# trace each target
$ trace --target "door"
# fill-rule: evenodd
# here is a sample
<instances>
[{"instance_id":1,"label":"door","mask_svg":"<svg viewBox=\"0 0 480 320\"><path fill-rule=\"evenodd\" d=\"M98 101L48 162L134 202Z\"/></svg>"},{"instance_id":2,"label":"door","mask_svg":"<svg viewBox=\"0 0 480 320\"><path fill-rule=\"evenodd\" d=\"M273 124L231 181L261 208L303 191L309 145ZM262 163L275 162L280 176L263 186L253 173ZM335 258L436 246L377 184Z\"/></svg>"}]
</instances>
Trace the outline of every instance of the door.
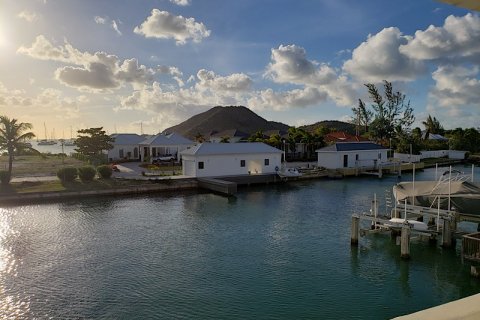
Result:
<instances>
[{"instance_id":1,"label":"door","mask_svg":"<svg viewBox=\"0 0 480 320\"><path fill-rule=\"evenodd\" d=\"M343 166L344 168L348 167L348 156L346 153L343 157Z\"/></svg>"}]
</instances>

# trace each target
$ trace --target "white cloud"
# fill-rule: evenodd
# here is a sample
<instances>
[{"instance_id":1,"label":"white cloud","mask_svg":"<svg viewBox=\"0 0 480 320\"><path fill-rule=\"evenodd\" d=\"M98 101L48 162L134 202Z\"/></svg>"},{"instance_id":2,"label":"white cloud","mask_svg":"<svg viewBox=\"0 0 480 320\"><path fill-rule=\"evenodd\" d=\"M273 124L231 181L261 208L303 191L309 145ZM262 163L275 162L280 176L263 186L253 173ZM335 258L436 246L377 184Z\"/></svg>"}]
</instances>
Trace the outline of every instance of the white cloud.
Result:
<instances>
[{"instance_id":1,"label":"white cloud","mask_svg":"<svg viewBox=\"0 0 480 320\"><path fill-rule=\"evenodd\" d=\"M336 73L332 68L325 64L320 64L314 61L311 61L306 58L306 52L304 48L293 45L288 45L286 46L280 45L278 49L271 49L271 58L272 62L268 65L266 75L274 81L280 83L292 83L296 84L319 85L331 83L336 77Z\"/></svg>"},{"instance_id":2,"label":"white cloud","mask_svg":"<svg viewBox=\"0 0 480 320\"><path fill-rule=\"evenodd\" d=\"M408 43L404 44L400 46L400 52L413 59L425 60L429 60L445 58L467 58L480 59L480 17L470 13L462 17L448 16L445 20L443 27L436 27L431 25L424 31L420 30L416 32L414 37L409 39Z\"/></svg>"},{"instance_id":3,"label":"white cloud","mask_svg":"<svg viewBox=\"0 0 480 320\"><path fill-rule=\"evenodd\" d=\"M431 94L435 99L440 107L456 107L466 105L472 105L480 109L480 80L478 79L479 73L479 67L477 66L468 69L464 67L454 66L440 66L432 75L435 82L435 86L431 92Z\"/></svg>"},{"instance_id":4,"label":"white cloud","mask_svg":"<svg viewBox=\"0 0 480 320\"><path fill-rule=\"evenodd\" d=\"M55 46L42 35L39 35L31 47L21 47L16 51L37 59L57 61L66 63L71 65L58 68L55 73L55 78L65 85L85 91L102 91L121 87L124 83L129 83L133 85L141 85L152 83L157 73L155 70L139 64L136 58L131 59L121 60L116 56L101 52L92 53L79 51L67 42L62 46ZM181 81L181 73L177 73L173 75L176 82Z\"/></svg>"},{"instance_id":5,"label":"white cloud","mask_svg":"<svg viewBox=\"0 0 480 320\"><path fill-rule=\"evenodd\" d=\"M38 15L36 13L27 11L22 11L16 16L19 18L23 19L28 22L30 23L35 21L38 19Z\"/></svg>"},{"instance_id":6,"label":"white cloud","mask_svg":"<svg viewBox=\"0 0 480 320\"><path fill-rule=\"evenodd\" d=\"M436 84L429 93L429 103L427 110L432 113L438 115L438 118L443 119L447 128L471 126L478 126L478 120L480 117L480 92L479 67L475 66L470 68L449 65L438 67L432 76Z\"/></svg>"},{"instance_id":7,"label":"white cloud","mask_svg":"<svg viewBox=\"0 0 480 320\"><path fill-rule=\"evenodd\" d=\"M277 111L283 111L295 107L304 107L318 104L327 100L327 94L317 89L317 88L308 87L304 89L295 89L288 91L276 92L272 89L268 89L260 91L249 99L247 105L254 110L264 110L269 109Z\"/></svg>"},{"instance_id":8,"label":"white cloud","mask_svg":"<svg viewBox=\"0 0 480 320\"><path fill-rule=\"evenodd\" d=\"M169 0L170 2L180 6L186 6L190 5L190 0Z\"/></svg>"},{"instance_id":9,"label":"white cloud","mask_svg":"<svg viewBox=\"0 0 480 320\"><path fill-rule=\"evenodd\" d=\"M106 25L108 24L120 37L122 34L122 33L119 29L117 22L115 20L111 20L107 17L94 16L94 20L97 24Z\"/></svg>"},{"instance_id":10,"label":"white cloud","mask_svg":"<svg viewBox=\"0 0 480 320\"><path fill-rule=\"evenodd\" d=\"M252 80L246 75L242 73L231 74L231 75L224 77L216 75L213 71L209 71L202 69L197 72L197 77L199 81L196 86L200 90L205 90L210 89L217 93L226 92L226 93L245 92L250 90L252 85Z\"/></svg>"},{"instance_id":11,"label":"white cloud","mask_svg":"<svg viewBox=\"0 0 480 320\"><path fill-rule=\"evenodd\" d=\"M271 50L271 61L267 68L266 76L275 82L300 85L306 87L302 90L298 91L291 91L284 94L271 91L266 91L268 99L261 98L260 105L268 105L269 101L274 101L279 98L283 99L281 105L285 106L287 102L294 103L304 106L307 101L313 105L323 101L326 96L340 106L347 106L352 104L356 98L356 93L355 86L344 76L339 76L335 69L326 64L307 59L305 49L295 45L279 46L279 48ZM309 99L299 98L299 92L309 93ZM309 88L315 88L315 90L305 90ZM313 96L312 93L318 93Z\"/></svg>"},{"instance_id":12,"label":"white cloud","mask_svg":"<svg viewBox=\"0 0 480 320\"><path fill-rule=\"evenodd\" d=\"M422 62L411 58L399 51L399 46L407 44L409 37L403 36L398 28L390 27L392 28L386 28L374 35L369 35L368 39L353 50L352 58L344 63L343 69L359 81L364 82L381 82L382 80L395 81L413 81L420 75L424 73L426 69Z\"/></svg>"},{"instance_id":13,"label":"white cloud","mask_svg":"<svg viewBox=\"0 0 480 320\"><path fill-rule=\"evenodd\" d=\"M134 28L134 32L148 38L171 39L175 39L177 45L183 45L190 39L195 42L201 42L202 40L210 35L211 31L207 29L203 23L196 22L194 18L185 18L182 16L176 16L166 11L161 11L157 9L153 9L150 16L139 26Z\"/></svg>"},{"instance_id":14,"label":"white cloud","mask_svg":"<svg viewBox=\"0 0 480 320\"><path fill-rule=\"evenodd\" d=\"M104 24L102 25L106 24L107 20L108 19L103 17L97 16L96 17L95 15L94 20L97 24Z\"/></svg>"}]
</instances>

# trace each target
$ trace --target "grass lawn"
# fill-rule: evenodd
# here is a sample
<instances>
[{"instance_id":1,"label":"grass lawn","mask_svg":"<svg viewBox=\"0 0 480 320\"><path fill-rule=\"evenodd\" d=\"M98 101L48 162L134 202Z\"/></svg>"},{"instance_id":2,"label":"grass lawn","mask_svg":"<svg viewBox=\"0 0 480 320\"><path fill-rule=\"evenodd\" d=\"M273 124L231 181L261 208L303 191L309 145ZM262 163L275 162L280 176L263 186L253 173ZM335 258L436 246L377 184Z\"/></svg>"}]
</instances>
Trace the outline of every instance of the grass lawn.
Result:
<instances>
[{"instance_id":1,"label":"grass lawn","mask_svg":"<svg viewBox=\"0 0 480 320\"><path fill-rule=\"evenodd\" d=\"M131 181L111 179L98 179L93 181L84 183L79 180L63 184L59 180L55 181L26 182L12 183L8 186L0 186L0 194L42 192L76 191L102 190L139 185L144 185L152 182L146 181Z\"/></svg>"},{"instance_id":2,"label":"grass lawn","mask_svg":"<svg viewBox=\"0 0 480 320\"><path fill-rule=\"evenodd\" d=\"M30 156L16 156L13 163L13 177L47 176L56 175L57 171L64 166L69 166L80 167L86 165L86 163L70 157L63 157L59 155L47 155L44 157L34 155ZM8 170L8 156L0 156L0 170Z\"/></svg>"}]
</instances>

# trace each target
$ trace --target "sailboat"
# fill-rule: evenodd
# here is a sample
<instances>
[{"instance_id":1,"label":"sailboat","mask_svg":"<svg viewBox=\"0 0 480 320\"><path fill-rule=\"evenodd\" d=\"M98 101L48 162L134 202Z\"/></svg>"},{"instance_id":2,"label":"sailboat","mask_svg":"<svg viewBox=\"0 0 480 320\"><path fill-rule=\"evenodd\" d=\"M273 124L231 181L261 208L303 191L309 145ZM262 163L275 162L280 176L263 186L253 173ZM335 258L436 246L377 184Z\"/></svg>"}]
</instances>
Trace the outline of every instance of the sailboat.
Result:
<instances>
[{"instance_id":1,"label":"sailboat","mask_svg":"<svg viewBox=\"0 0 480 320\"><path fill-rule=\"evenodd\" d=\"M69 140L65 140L64 143L65 146L75 146L75 142L73 138L72 129L72 127L70 127L71 134L71 138Z\"/></svg>"},{"instance_id":2,"label":"sailboat","mask_svg":"<svg viewBox=\"0 0 480 320\"><path fill-rule=\"evenodd\" d=\"M47 137L47 131L45 121L44 123L45 137L46 138L41 140L36 144L39 145L55 145L56 143L56 141L52 140L48 140Z\"/></svg>"}]
</instances>

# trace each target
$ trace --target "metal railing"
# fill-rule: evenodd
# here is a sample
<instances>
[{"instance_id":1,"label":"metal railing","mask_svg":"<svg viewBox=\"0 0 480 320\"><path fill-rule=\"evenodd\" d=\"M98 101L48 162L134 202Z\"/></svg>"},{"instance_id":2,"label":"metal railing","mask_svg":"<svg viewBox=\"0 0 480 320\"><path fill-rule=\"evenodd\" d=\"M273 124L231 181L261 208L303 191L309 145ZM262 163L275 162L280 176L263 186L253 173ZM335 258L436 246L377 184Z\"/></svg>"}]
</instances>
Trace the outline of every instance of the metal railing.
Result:
<instances>
[{"instance_id":1,"label":"metal railing","mask_svg":"<svg viewBox=\"0 0 480 320\"><path fill-rule=\"evenodd\" d=\"M469 234L463 236L462 239L462 262L464 258L465 259L472 261L480 262L480 232Z\"/></svg>"}]
</instances>

